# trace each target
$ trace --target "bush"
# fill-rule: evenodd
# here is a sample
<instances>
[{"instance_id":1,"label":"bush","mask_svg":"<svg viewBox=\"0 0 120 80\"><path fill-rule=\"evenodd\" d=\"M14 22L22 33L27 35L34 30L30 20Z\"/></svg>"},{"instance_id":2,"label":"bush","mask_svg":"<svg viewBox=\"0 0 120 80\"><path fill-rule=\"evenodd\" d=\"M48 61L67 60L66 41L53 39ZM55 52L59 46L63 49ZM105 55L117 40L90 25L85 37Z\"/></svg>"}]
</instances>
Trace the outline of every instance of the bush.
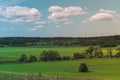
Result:
<instances>
[{"instance_id":1,"label":"bush","mask_svg":"<svg viewBox=\"0 0 120 80\"><path fill-rule=\"evenodd\" d=\"M116 58L120 58L120 52L117 52L115 55Z\"/></svg>"},{"instance_id":2,"label":"bush","mask_svg":"<svg viewBox=\"0 0 120 80\"><path fill-rule=\"evenodd\" d=\"M50 51L52 50L48 51L43 51L40 55L40 59L43 61L48 61L61 60L60 54L56 51Z\"/></svg>"},{"instance_id":3,"label":"bush","mask_svg":"<svg viewBox=\"0 0 120 80\"><path fill-rule=\"evenodd\" d=\"M70 56L63 56L62 59L65 60L70 60Z\"/></svg>"},{"instance_id":4,"label":"bush","mask_svg":"<svg viewBox=\"0 0 120 80\"><path fill-rule=\"evenodd\" d=\"M34 55L30 55L29 58L29 62L33 62L37 61L37 59Z\"/></svg>"},{"instance_id":5,"label":"bush","mask_svg":"<svg viewBox=\"0 0 120 80\"><path fill-rule=\"evenodd\" d=\"M76 53L73 54L73 59L81 59L85 58L84 54Z\"/></svg>"},{"instance_id":6,"label":"bush","mask_svg":"<svg viewBox=\"0 0 120 80\"><path fill-rule=\"evenodd\" d=\"M79 67L79 72L88 72L88 69L86 64L85 63L81 63Z\"/></svg>"},{"instance_id":7,"label":"bush","mask_svg":"<svg viewBox=\"0 0 120 80\"><path fill-rule=\"evenodd\" d=\"M28 57L24 54L23 53L20 57L19 61L22 62L27 62Z\"/></svg>"},{"instance_id":8,"label":"bush","mask_svg":"<svg viewBox=\"0 0 120 80\"><path fill-rule=\"evenodd\" d=\"M103 57L103 53L98 51L94 52L94 57L97 58L102 58Z\"/></svg>"}]
</instances>

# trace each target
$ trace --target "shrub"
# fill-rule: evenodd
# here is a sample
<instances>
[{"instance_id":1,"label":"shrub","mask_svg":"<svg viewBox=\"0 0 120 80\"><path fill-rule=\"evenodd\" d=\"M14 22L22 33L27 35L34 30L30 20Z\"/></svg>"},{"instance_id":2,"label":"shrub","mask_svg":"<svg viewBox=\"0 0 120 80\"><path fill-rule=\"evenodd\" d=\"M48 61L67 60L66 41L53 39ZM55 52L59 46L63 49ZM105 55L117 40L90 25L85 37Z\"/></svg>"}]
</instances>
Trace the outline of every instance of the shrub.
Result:
<instances>
[{"instance_id":1,"label":"shrub","mask_svg":"<svg viewBox=\"0 0 120 80\"><path fill-rule=\"evenodd\" d=\"M48 61L48 52L44 50L40 55L40 60L44 61Z\"/></svg>"},{"instance_id":2,"label":"shrub","mask_svg":"<svg viewBox=\"0 0 120 80\"><path fill-rule=\"evenodd\" d=\"M37 61L37 59L34 55L30 55L29 58L29 62L33 62Z\"/></svg>"},{"instance_id":3,"label":"shrub","mask_svg":"<svg viewBox=\"0 0 120 80\"><path fill-rule=\"evenodd\" d=\"M52 50L48 51L43 51L40 55L40 59L43 61L48 61L61 60L60 54L56 51L50 51Z\"/></svg>"},{"instance_id":4,"label":"shrub","mask_svg":"<svg viewBox=\"0 0 120 80\"><path fill-rule=\"evenodd\" d=\"M19 61L22 62L27 62L28 57L24 54L23 53L20 57Z\"/></svg>"},{"instance_id":5,"label":"shrub","mask_svg":"<svg viewBox=\"0 0 120 80\"><path fill-rule=\"evenodd\" d=\"M115 55L116 58L120 58L120 52L117 52Z\"/></svg>"},{"instance_id":6,"label":"shrub","mask_svg":"<svg viewBox=\"0 0 120 80\"><path fill-rule=\"evenodd\" d=\"M95 51L94 53L94 57L97 58L102 58L103 57L103 53L101 51L99 52L100 51Z\"/></svg>"},{"instance_id":7,"label":"shrub","mask_svg":"<svg viewBox=\"0 0 120 80\"><path fill-rule=\"evenodd\" d=\"M79 72L88 72L88 69L86 64L85 63L81 63L79 67Z\"/></svg>"},{"instance_id":8,"label":"shrub","mask_svg":"<svg viewBox=\"0 0 120 80\"><path fill-rule=\"evenodd\" d=\"M85 58L84 54L76 53L74 53L73 56L74 59L81 59Z\"/></svg>"},{"instance_id":9,"label":"shrub","mask_svg":"<svg viewBox=\"0 0 120 80\"><path fill-rule=\"evenodd\" d=\"M62 59L65 60L70 60L70 56L63 56Z\"/></svg>"}]
</instances>

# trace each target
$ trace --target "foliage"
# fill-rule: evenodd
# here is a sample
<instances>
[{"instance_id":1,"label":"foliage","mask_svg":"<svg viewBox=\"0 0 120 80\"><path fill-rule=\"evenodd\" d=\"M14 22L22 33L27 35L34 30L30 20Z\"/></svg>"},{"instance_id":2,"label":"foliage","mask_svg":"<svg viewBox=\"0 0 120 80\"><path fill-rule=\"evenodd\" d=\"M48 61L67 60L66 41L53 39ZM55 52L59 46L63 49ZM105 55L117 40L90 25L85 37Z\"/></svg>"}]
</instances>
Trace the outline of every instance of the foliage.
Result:
<instances>
[{"instance_id":1,"label":"foliage","mask_svg":"<svg viewBox=\"0 0 120 80\"><path fill-rule=\"evenodd\" d=\"M57 51L53 51L51 50L49 51L43 51L40 55L40 59L43 61L49 61L60 60L61 59L60 55Z\"/></svg>"},{"instance_id":2,"label":"foliage","mask_svg":"<svg viewBox=\"0 0 120 80\"><path fill-rule=\"evenodd\" d=\"M87 57L90 58L94 58L92 57L98 58L102 58L103 57L103 53L101 47L97 46L91 46L89 47L85 50L85 52Z\"/></svg>"},{"instance_id":3,"label":"foliage","mask_svg":"<svg viewBox=\"0 0 120 80\"><path fill-rule=\"evenodd\" d=\"M112 54L113 50L112 48L108 48L107 51L108 54L111 59L113 56Z\"/></svg>"},{"instance_id":4,"label":"foliage","mask_svg":"<svg viewBox=\"0 0 120 80\"><path fill-rule=\"evenodd\" d=\"M30 55L29 58L29 62L33 62L37 61L37 59L34 55Z\"/></svg>"},{"instance_id":5,"label":"foliage","mask_svg":"<svg viewBox=\"0 0 120 80\"><path fill-rule=\"evenodd\" d=\"M17 47L20 46L18 47L23 46L49 46L47 45L56 46L91 46L100 45L102 47L115 47L120 44L120 35L115 35L117 36L112 36L96 37L82 37L84 38L79 37L75 38L69 37L43 37L45 38L37 37L10 37L0 38L0 45L2 45L2 47L5 46L15 46Z\"/></svg>"},{"instance_id":6,"label":"foliage","mask_svg":"<svg viewBox=\"0 0 120 80\"><path fill-rule=\"evenodd\" d=\"M84 54L76 53L73 54L73 59L81 59L85 58Z\"/></svg>"},{"instance_id":7,"label":"foliage","mask_svg":"<svg viewBox=\"0 0 120 80\"><path fill-rule=\"evenodd\" d=\"M117 52L115 55L116 58L120 58L120 52Z\"/></svg>"},{"instance_id":8,"label":"foliage","mask_svg":"<svg viewBox=\"0 0 120 80\"><path fill-rule=\"evenodd\" d=\"M95 58L102 58L103 57L103 53L101 47L96 46L95 48L94 46L93 55Z\"/></svg>"},{"instance_id":9,"label":"foliage","mask_svg":"<svg viewBox=\"0 0 120 80\"><path fill-rule=\"evenodd\" d=\"M120 58L120 48L119 46L116 50L118 51L115 55L116 58Z\"/></svg>"},{"instance_id":10,"label":"foliage","mask_svg":"<svg viewBox=\"0 0 120 80\"><path fill-rule=\"evenodd\" d=\"M81 63L79 67L79 72L88 72L88 68L86 64L85 63Z\"/></svg>"},{"instance_id":11,"label":"foliage","mask_svg":"<svg viewBox=\"0 0 120 80\"><path fill-rule=\"evenodd\" d=\"M28 57L24 54L23 53L20 57L19 61L22 62L27 62Z\"/></svg>"},{"instance_id":12,"label":"foliage","mask_svg":"<svg viewBox=\"0 0 120 80\"><path fill-rule=\"evenodd\" d=\"M70 56L64 56L63 55L62 60L70 60Z\"/></svg>"}]
</instances>

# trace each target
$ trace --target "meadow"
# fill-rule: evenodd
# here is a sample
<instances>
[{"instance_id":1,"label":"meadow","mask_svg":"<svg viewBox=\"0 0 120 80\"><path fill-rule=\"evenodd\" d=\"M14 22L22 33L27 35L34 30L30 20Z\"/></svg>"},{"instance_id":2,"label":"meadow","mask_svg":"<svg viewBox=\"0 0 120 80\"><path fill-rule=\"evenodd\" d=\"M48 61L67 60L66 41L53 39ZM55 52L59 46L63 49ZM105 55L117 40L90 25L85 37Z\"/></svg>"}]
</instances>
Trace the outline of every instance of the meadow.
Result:
<instances>
[{"instance_id":1,"label":"meadow","mask_svg":"<svg viewBox=\"0 0 120 80\"><path fill-rule=\"evenodd\" d=\"M42 61L30 63L10 63L0 64L0 73L18 74L39 74L39 73L45 76L58 76L65 77L70 78L68 77L73 77L81 79L93 79L110 80L120 80L120 75L119 77L120 71L120 59L118 58L98 58L94 59L86 59L72 60L52 61L44 62ZM24 53L24 54L29 55L33 54L34 55L38 57L39 57L41 52L44 50L53 50L57 51L62 55L66 55L71 56L76 52L82 52L88 47L35 47L37 48L31 47L9 47L5 48L0 48L0 59L9 58L19 58L20 55ZM81 62L85 62L87 65L89 69L89 71L88 73L84 73L78 72L78 68ZM106 48L103 48L103 51L106 55ZM115 48L112 49L115 49L113 50L114 54L116 52Z\"/></svg>"}]
</instances>

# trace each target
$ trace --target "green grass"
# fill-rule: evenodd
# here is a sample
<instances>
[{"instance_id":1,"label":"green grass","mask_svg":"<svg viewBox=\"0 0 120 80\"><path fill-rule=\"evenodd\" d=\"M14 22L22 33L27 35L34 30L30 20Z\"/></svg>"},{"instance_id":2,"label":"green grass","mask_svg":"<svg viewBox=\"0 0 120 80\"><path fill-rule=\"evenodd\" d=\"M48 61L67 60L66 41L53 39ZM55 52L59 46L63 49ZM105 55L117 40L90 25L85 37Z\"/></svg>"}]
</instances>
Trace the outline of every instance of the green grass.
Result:
<instances>
[{"instance_id":1,"label":"green grass","mask_svg":"<svg viewBox=\"0 0 120 80\"><path fill-rule=\"evenodd\" d=\"M0 58L19 58L21 54L31 55L32 54L36 56L40 56L40 53L44 50L53 50L58 51L61 55L62 57L64 55L71 56L74 54L72 53L79 52L84 52L84 50L88 47L83 47L79 46L81 47L12 47L0 48ZM106 49L108 48L103 48L102 50L104 54L107 54L107 50ZM113 48L113 54L117 53L116 52L116 48Z\"/></svg>"},{"instance_id":2,"label":"green grass","mask_svg":"<svg viewBox=\"0 0 120 80\"><path fill-rule=\"evenodd\" d=\"M0 72L3 73L13 73L34 74L42 73L42 75L55 76L71 77L82 78L80 79L89 78L99 78L109 80L120 80L120 59L115 58L111 59L107 58L104 58L100 59L86 59L76 60L62 61L44 62L26 63L10 63L0 64ZM0 48L0 59L9 58L18 58L21 54L26 53L24 54L30 55L32 54L37 56L38 58L40 54L43 50L53 50L57 51L62 55L67 55L72 56L74 52L82 52L88 47L36 47L38 48L30 47L10 47L6 48ZM78 68L80 63L83 63L81 62L85 62L88 66L90 72L86 73L82 73L78 72ZM105 48L104 47L103 51L106 55L107 52ZM114 49L113 51L114 55L116 52L115 48L112 49Z\"/></svg>"},{"instance_id":3,"label":"green grass","mask_svg":"<svg viewBox=\"0 0 120 80\"><path fill-rule=\"evenodd\" d=\"M6 48L0 48L0 57L3 57L4 59L4 57L17 58L22 54L31 55L32 54L38 56L39 56L42 51L45 50L53 50L57 51L62 55L67 55L72 56L74 52L81 52L85 50L87 48L85 47L34 47L36 48L32 47L8 47Z\"/></svg>"},{"instance_id":4,"label":"green grass","mask_svg":"<svg viewBox=\"0 0 120 80\"><path fill-rule=\"evenodd\" d=\"M72 77L71 76L73 77L86 78L100 78L112 80L110 79L119 80L120 80L120 75L119 77L120 71L120 59L83 59L81 60L75 60L63 61L47 62L43 62L27 63L23 63L19 64L21 63L4 64L0 64L0 72L11 73L27 73L34 74L32 73L36 74L41 73L44 75L57 76ZM79 65L81 62L85 62L88 66L90 72L86 73L84 73L78 72L78 69Z\"/></svg>"}]
</instances>

